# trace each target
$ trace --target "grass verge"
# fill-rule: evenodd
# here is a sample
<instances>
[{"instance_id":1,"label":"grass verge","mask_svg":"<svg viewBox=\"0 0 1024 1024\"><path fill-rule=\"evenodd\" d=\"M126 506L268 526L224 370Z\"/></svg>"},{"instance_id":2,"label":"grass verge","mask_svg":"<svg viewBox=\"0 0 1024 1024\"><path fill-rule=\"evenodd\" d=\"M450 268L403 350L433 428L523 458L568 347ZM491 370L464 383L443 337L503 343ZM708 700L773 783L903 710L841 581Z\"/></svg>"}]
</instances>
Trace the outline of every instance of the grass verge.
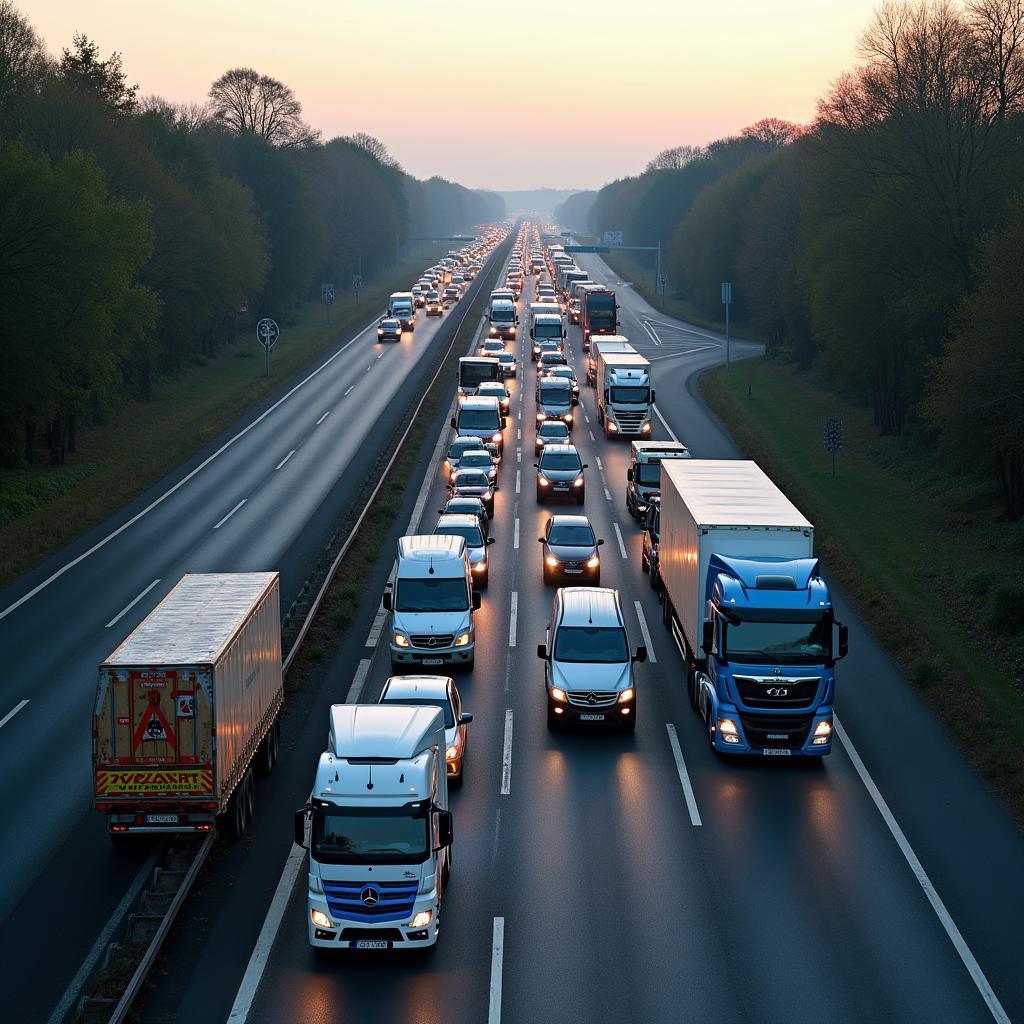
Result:
<instances>
[{"instance_id":1,"label":"grass verge","mask_svg":"<svg viewBox=\"0 0 1024 1024\"><path fill-rule=\"evenodd\" d=\"M913 438L879 438L869 410L849 404L785 365L762 360L748 360L704 374L700 389L713 410L726 422L744 453L757 461L815 524L818 553L877 637L1018 821L1024 824L1024 643L1024 523L1000 523L998 494L981 479L957 473ZM833 415L844 419L844 443L835 480L822 442L823 420Z\"/></svg>"},{"instance_id":2,"label":"grass verge","mask_svg":"<svg viewBox=\"0 0 1024 1024\"><path fill-rule=\"evenodd\" d=\"M253 335L245 334L216 359L200 361L177 378L157 381L150 401L126 401L110 423L83 426L79 432L77 452L69 455L66 465L0 472L0 586L8 583L116 511L210 441L253 406L384 306L390 292L408 284L431 259L430 255L408 260L366 285L357 304L352 293L339 293L328 326L323 305L307 303L294 323L282 325L282 335L272 354L270 378L264 376L264 356Z\"/></svg>"}]
</instances>

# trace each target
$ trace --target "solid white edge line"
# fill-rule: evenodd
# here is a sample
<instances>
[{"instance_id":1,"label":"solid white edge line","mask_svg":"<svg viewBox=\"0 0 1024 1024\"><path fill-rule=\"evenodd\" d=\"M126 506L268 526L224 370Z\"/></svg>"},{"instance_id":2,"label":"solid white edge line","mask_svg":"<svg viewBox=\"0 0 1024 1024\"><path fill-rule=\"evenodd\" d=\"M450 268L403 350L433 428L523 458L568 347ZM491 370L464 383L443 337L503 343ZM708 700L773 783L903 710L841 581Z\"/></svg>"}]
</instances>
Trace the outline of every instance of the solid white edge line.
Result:
<instances>
[{"instance_id":1,"label":"solid white edge line","mask_svg":"<svg viewBox=\"0 0 1024 1024\"><path fill-rule=\"evenodd\" d=\"M628 559L628 553L624 543L623 537L618 522L613 522L613 528L615 532L621 555L624 560Z\"/></svg>"},{"instance_id":2,"label":"solid white edge line","mask_svg":"<svg viewBox=\"0 0 1024 1024\"><path fill-rule=\"evenodd\" d=\"M302 847L293 845L286 860L281 876L253 951L240 984L227 1020L229 1024L244 1024L248 1019L293 889L298 878L305 859L306 850Z\"/></svg>"},{"instance_id":3,"label":"solid white edge line","mask_svg":"<svg viewBox=\"0 0 1024 1024\"><path fill-rule=\"evenodd\" d=\"M213 528L214 530L218 529L236 512L246 503L247 498L243 498L240 502L225 515Z\"/></svg>"},{"instance_id":4,"label":"solid white edge line","mask_svg":"<svg viewBox=\"0 0 1024 1024\"><path fill-rule=\"evenodd\" d=\"M291 458L295 453L296 449L292 449L278 464L275 468L275 472L276 471L280 470Z\"/></svg>"},{"instance_id":5,"label":"solid white edge line","mask_svg":"<svg viewBox=\"0 0 1024 1024\"><path fill-rule=\"evenodd\" d=\"M520 530L520 522L519 518L515 518L514 525L513 548L518 549L519 548Z\"/></svg>"},{"instance_id":6,"label":"solid white edge line","mask_svg":"<svg viewBox=\"0 0 1024 1024\"><path fill-rule=\"evenodd\" d=\"M656 404L653 407L655 412L662 424L669 434L673 441L680 444L679 439L662 414Z\"/></svg>"},{"instance_id":7,"label":"solid white edge line","mask_svg":"<svg viewBox=\"0 0 1024 1024\"><path fill-rule=\"evenodd\" d=\"M641 631L648 653L648 661L653 664L657 664L657 659L655 655L651 637L640 600L635 600L634 603Z\"/></svg>"},{"instance_id":8,"label":"solid white edge line","mask_svg":"<svg viewBox=\"0 0 1024 1024\"><path fill-rule=\"evenodd\" d=\"M686 801L691 823L695 827L702 826L702 823L687 769L684 761L675 726L671 723L665 723L673 756Z\"/></svg>"},{"instance_id":9,"label":"solid white edge line","mask_svg":"<svg viewBox=\"0 0 1024 1024\"><path fill-rule=\"evenodd\" d=\"M6 608L0 614L1 620L84 560L103 547L141 519L187 483L224 452L271 414L307 383L319 374L365 334L376 321L376 316L343 346L259 416L225 443L185 476L138 513L80 555L67 563Z\"/></svg>"},{"instance_id":10,"label":"solid white edge line","mask_svg":"<svg viewBox=\"0 0 1024 1024\"><path fill-rule=\"evenodd\" d=\"M502 768L501 795L510 795L513 720L513 711L509 708L505 713L504 736L502 762Z\"/></svg>"},{"instance_id":11,"label":"solid white edge line","mask_svg":"<svg viewBox=\"0 0 1024 1024\"><path fill-rule=\"evenodd\" d=\"M504 927L504 917L495 917L493 924L491 968L488 1015L488 1024L500 1024L501 1014L503 955Z\"/></svg>"},{"instance_id":12,"label":"solid white edge line","mask_svg":"<svg viewBox=\"0 0 1024 1024\"><path fill-rule=\"evenodd\" d=\"M331 414L331 410L327 410L316 422L316 426L318 426Z\"/></svg>"},{"instance_id":13,"label":"solid white edge line","mask_svg":"<svg viewBox=\"0 0 1024 1024\"><path fill-rule=\"evenodd\" d=\"M361 659L354 674L345 702L347 704L353 704L358 703L360 697L368 674L371 663L371 659Z\"/></svg>"},{"instance_id":14,"label":"solid white edge line","mask_svg":"<svg viewBox=\"0 0 1024 1024\"><path fill-rule=\"evenodd\" d=\"M1010 1020L982 970L902 830L881 794L838 717L834 716L834 727L862 782L875 804L915 877L987 1006L994 1020L1002 1024L1010 1024Z\"/></svg>"},{"instance_id":15,"label":"solid white edge line","mask_svg":"<svg viewBox=\"0 0 1024 1024\"><path fill-rule=\"evenodd\" d=\"M10 711L0 720L0 729L4 726L25 707L30 703L30 699L23 699Z\"/></svg>"},{"instance_id":16,"label":"solid white edge line","mask_svg":"<svg viewBox=\"0 0 1024 1024\"><path fill-rule=\"evenodd\" d=\"M382 632L387 613L381 604L376 614L365 642L364 646L368 648L375 648Z\"/></svg>"},{"instance_id":17,"label":"solid white edge line","mask_svg":"<svg viewBox=\"0 0 1024 1024\"><path fill-rule=\"evenodd\" d=\"M159 578L154 580L112 619L107 623L105 628L111 628L129 611L151 591L156 586L162 581Z\"/></svg>"},{"instance_id":18,"label":"solid white edge line","mask_svg":"<svg viewBox=\"0 0 1024 1024\"><path fill-rule=\"evenodd\" d=\"M517 620L518 598L517 591L512 591L511 594L509 636L509 647L512 648L516 647Z\"/></svg>"}]
</instances>

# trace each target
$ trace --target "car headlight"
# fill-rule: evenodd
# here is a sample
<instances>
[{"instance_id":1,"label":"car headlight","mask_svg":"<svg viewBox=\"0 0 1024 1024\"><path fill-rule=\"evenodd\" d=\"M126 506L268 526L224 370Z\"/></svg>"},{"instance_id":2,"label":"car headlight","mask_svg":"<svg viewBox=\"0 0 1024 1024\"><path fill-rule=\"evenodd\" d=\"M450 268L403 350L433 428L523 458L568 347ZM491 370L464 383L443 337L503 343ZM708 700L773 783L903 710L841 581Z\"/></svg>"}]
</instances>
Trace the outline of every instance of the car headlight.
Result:
<instances>
[{"instance_id":1,"label":"car headlight","mask_svg":"<svg viewBox=\"0 0 1024 1024\"><path fill-rule=\"evenodd\" d=\"M318 909L312 909L310 915L312 923L317 927L326 929L330 929L334 927L333 923L328 916Z\"/></svg>"},{"instance_id":2,"label":"car headlight","mask_svg":"<svg viewBox=\"0 0 1024 1024\"><path fill-rule=\"evenodd\" d=\"M544 421L547 419L547 415L543 412L539 412L535 415L538 421Z\"/></svg>"},{"instance_id":3,"label":"car headlight","mask_svg":"<svg viewBox=\"0 0 1024 1024\"><path fill-rule=\"evenodd\" d=\"M473 571L479 573L486 571L488 564L486 560L482 560L473 566Z\"/></svg>"},{"instance_id":4,"label":"car headlight","mask_svg":"<svg viewBox=\"0 0 1024 1024\"><path fill-rule=\"evenodd\" d=\"M564 690L558 687L554 687L549 690L551 698L556 701L561 702L566 702L567 698Z\"/></svg>"},{"instance_id":5,"label":"car headlight","mask_svg":"<svg viewBox=\"0 0 1024 1024\"><path fill-rule=\"evenodd\" d=\"M572 422L573 418L573 414L571 412L564 415L563 419L567 424Z\"/></svg>"},{"instance_id":6,"label":"car headlight","mask_svg":"<svg viewBox=\"0 0 1024 1024\"><path fill-rule=\"evenodd\" d=\"M581 475L574 480L573 485L575 487L582 487L584 484L584 477Z\"/></svg>"},{"instance_id":7,"label":"car headlight","mask_svg":"<svg viewBox=\"0 0 1024 1024\"><path fill-rule=\"evenodd\" d=\"M599 566L600 562L599 556L595 554L586 563L588 568L593 569L597 568Z\"/></svg>"},{"instance_id":8,"label":"car headlight","mask_svg":"<svg viewBox=\"0 0 1024 1024\"><path fill-rule=\"evenodd\" d=\"M538 476L538 482L540 486L544 487L549 486L550 482L543 474Z\"/></svg>"},{"instance_id":9,"label":"car headlight","mask_svg":"<svg viewBox=\"0 0 1024 1024\"><path fill-rule=\"evenodd\" d=\"M635 694L634 689L630 687L625 689L618 694L618 703L626 703L633 699Z\"/></svg>"},{"instance_id":10,"label":"car headlight","mask_svg":"<svg viewBox=\"0 0 1024 1024\"><path fill-rule=\"evenodd\" d=\"M446 749L446 760L455 760L458 755L458 749L456 745L449 745Z\"/></svg>"},{"instance_id":11,"label":"car headlight","mask_svg":"<svg viewBox=\"0 0 1024 1024\"><path fill-rule=\"evenodd\" d=\"M407 636L400 632L395 632L393 636L393 641L395 646L398 647L406 648L410 646L410 642Z\"/></svg>"},{"instance_id":12,"label":"car headlight","mask_svg":"<svg viewBox=\"0 0 1024 1024\"><path fill-rule=\"evenodd\" d=\"M471 640L471 631L466 630L459 634L456 639L454 646L459 647L467 646Z\"/></svg>"},{"instance_id":13,"label":"car headlight","mask_svg":"<svg viewBox=\"0 0 1024 1024\"><path fill-rule=\"evenodd\" d=\"M546 564L551 568L555 568L559 566L559 559L552 555L548 555L546 558Z\"/></svg>"},{"instance_id":14,"label":"car headlight","mask_svg":"<svg viewBox=\"0 0 1024 1024\"><path fill-rule=\"evenodd\" d=\"M428 909L417 913L413 918L409 927L412 929L421 929L427 927L432 919L432 910Z\"/></svg>"},{"instance_id":15,"label":"car headlight","mask_svg":"<svg viewBox=\"0 0 1024 1024\"><path fill-rule=\"evenodd\" d=\"M496 432L492 437L492 441L495 443L499 443L502 439L502 436L500 432Z\"/></svg>"}]
</instances>

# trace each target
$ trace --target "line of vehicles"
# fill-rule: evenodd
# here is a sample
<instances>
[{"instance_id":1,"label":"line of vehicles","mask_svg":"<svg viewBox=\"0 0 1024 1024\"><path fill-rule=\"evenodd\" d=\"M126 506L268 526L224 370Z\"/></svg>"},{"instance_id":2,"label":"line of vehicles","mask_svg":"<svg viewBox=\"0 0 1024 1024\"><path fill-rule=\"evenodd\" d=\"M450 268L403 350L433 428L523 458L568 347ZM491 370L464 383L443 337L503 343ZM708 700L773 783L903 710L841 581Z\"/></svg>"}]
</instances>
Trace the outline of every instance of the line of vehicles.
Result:
<instances>
[{"instance_id":1,"label":"line of vehicles","mask_svg":"<svg viewBox=\"0 0 1024 1024\"><path fill-rule=\"evenodd\" d=\"M636 728L644 645L632 647L618 590L601 586L601 539L585 513L587 468L572 440L581 385L566 358L567 320L578 302L597 415L607 438L631 441L624 504L643 529L642 565L660 596L663 621L683 657L679 681L705 723L709 746L718 755L819 756L830 753L836 662L846 654L847 638L813 552L813 527L753 462L694 459L683 443L651 440L654 391L651 364L620 334L615 294L591 282L558 243L544 244L536 225L521 225L502 286L491 293L479 351L458 361L456 403L443 468L449 493L431 532L399 538L394 576L382 597L392 672L376 705L334 705L308 804L295 814L294 839L309 850L307 909L309 942L322 949L430 948L438 939L444 891L452 870L453 823L448 790L463 778L471 714L463 708L454 672L472 670L479 641L475 620L490 576L489 556L511 398L506 381L527 387L527 370L517 367L515 341L526 318L535 373L534 465L537 503L575 506L550 515L538 540L543 581L557 586L538 658L542 660L548 726ZM111 831L197 831L224 822L239 835L252 808L252 769L270 770L277 755L281 688L276 574L225 574L221 577L187 577L101 668L94 726L97 806L108 814ZM407 292L388 312L415 318L417 296ZM533 303L521 309L525 277L536 278ZM481 258L479 251L467 262L455 253L453 270ZM502 238L493 232L482 257Z\"/></svg>"}]
</instances>

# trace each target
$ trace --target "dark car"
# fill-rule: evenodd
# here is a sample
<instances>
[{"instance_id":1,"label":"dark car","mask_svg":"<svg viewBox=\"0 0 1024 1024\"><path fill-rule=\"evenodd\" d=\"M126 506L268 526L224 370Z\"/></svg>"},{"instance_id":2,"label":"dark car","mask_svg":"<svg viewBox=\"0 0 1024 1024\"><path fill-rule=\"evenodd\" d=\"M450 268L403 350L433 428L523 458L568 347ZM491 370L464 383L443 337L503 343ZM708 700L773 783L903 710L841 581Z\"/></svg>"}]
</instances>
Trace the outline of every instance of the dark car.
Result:
<instances>
[{"instance_id":1,"label":"dark car","mask_svg":"<svg viewBox=\"0 0 1024 1024\"><path fill-rule=\"evenodd\" d=\"M572 445L546 445L536 466L537 470L537 480L536 491L538 503L543 503L551 498L573 498L578 505L583 505L585 498L585 482L584 471L588 465L582 463L576 447Z\"/></svg>"},{"instance_id":2,"label":"dark car","mask_svg":"<svg viewBox=\"0 0 1024 1024\"><path fill-rule=\"evenodd\" d=\"M597 549L605 542L596 538L591 524L587 515L554 515L548 519L543 536L538 539L542 545L544 583L562 581L570 585L591 584L600 586L600 557Z\"/></svg>"},{"instance_id":3,"label":"dark car","mask_svg":"<svg viewBox=\"0 0 1024 1024\"><path fill-rule=\"evenodd\" d=\"M449 494L453 497L476 497L482 501L489 517L493 519L494 511L494 493L498 486L496 483L492 484L488 476L484 471L477 469L460 469L453 474L449 488Z\"/></svg>"},{"instance_id":4,"label":"dark car","mask_svg":"<svg viewBox=\"0 0 1024 1024\"><path fill-rule=\"evenodd\" d=\"M498 465L489 451L478 446L463 453L458 466L459 470L478 469L486 473L492 485L497 479L498 471Z\"/></svg>"},{"instance_id":5,"label":"dark car","mask_svg":"<svg viewBox=\"0 0 1024 1024\"><path fill-rule=\"evenodd\" d=\"M402 330L401 322L396 318L386 318L382 319L379 323L377 331L377 338L379 342L384 341L390 341L401 342Z\"/></svg>"},{"instance_id":6,"label":"dark car","mask_svg":"<svg viewBox=\"0 0 1024 1024\"><path fill-rule=\"evenodd\" d=\"M644 531L642 537L642 543L641 562L643 571L649 573L650 585L656 591L661 589L661 581L658 554L660 534L660 496L653 496L649 500L644 522Z\"/></svg>"},{"instance_id":7,"label":"dark car","mask_svg":"<svg viewBox=\"0 0 1024 1024\"><path fill-rule=\"evenodd\" d=\"M539 421L537 425L535 443L535 455L539 455L546 444L560 444L564 445L570 443L569 426L566 422L560 419Z\"/></svg>"},{"instance_id":8,"label":"dark car","mask_svg":"<svg viewBox=\"0 0 1024 1024\"><path fill-rule=\"evenodd\" d=\"M438 510L438 515L461 514L476 516L479 521L485 537L489 536L489 527L490 519L486 509L481 499L474 497L453 497L448 499L443 509Z\"/></svg>"}]
</instances>

